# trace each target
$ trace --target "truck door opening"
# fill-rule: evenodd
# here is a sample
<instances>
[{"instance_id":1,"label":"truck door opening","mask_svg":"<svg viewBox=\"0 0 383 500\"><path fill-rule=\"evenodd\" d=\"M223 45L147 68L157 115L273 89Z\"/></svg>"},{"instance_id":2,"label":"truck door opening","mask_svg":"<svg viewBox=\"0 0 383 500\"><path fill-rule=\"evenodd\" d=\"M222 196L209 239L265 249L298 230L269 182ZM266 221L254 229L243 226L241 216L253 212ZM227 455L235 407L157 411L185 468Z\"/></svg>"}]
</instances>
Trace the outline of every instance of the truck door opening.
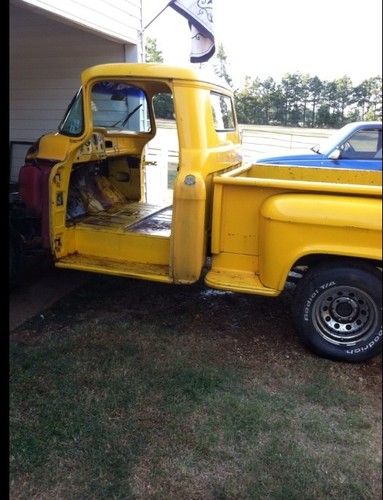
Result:
<instances>
[{"instance_id":1,"label":"truck door opening","mask_svg":"<svg viewBox=\"0 0 383 500\"><path fill-rule=\"evenodd\" d=\"M172 227L172 194L166 178L166 192L157 197L149 196L146 168L150 166L155 170L158 160L152 158L163 154L146 146L156 136L157 130L152 104L160 90L169 93L169 88L162 82L132 82L118 79L97 81L90 89L88 109L81 92L77 95L58 130L64 135L81 136L88 112L92 128L90 138L81 144L75 153L72 161L63 168L70 169L65 216L65 230L61 237L65 242L56 248L56 256L61 264L94 259L146 265L162 266L158 273L169 275L169 252Z\"/></svg>"}]
</instances>

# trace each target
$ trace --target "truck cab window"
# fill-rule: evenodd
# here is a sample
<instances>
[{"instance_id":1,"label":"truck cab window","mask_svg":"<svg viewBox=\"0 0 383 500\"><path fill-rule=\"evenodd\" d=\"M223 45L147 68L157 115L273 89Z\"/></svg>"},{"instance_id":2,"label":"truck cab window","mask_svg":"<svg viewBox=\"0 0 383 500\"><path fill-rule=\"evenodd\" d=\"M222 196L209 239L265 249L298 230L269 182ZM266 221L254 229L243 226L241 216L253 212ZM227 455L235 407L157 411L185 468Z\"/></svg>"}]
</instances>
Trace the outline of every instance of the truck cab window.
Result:
<instances>
[{"instance_id":1,"label":"truck cab window","mask_svg":"<svg viewBox=\"0 0 383 500\"><path fill-rule=\"evenodd\" d=\"M143 133L148 133L151 129L151 125L146 96L143 90L135 86L119 81L112 81L108 80L98 82L93 86L91 96L91 107L94 127L101 127L109 129Z\"/></svg>"},{"instance_id":2,"label":"truck cab window","mask_svg":"<svg viewBox=\"0 0 383 500\"><path fill-rule=\"evenodd\" d=\"M154 115L156 126L156 134L147 146L146 153L146 190L147 200L150 204L157 200L172 200L174 183L176 178L179 166L179 148L178 133L172 92L168 90L154 94L152 100Z\"/></svg>"},{"instance_id":3,"label":"truck cab window","mask_svg":"<svg viewBox=\"0 0 383 500\"><path fill-rule=\"evenodd\" d=\"M154 96L153 101L153 106L156 119L163 119L174 120L175 118L173 100L172 94L170 93L159 93Z\"/></svg>"},{"instance_id":4,"label":"truck cab window","mask_svg":"<svg viewBox=\"0 0 383 500\"><path fill-rule=\"evenodd\" d=\"M211 101L215 130L218 131L234 130L235 126L234 114L233 109L233 104L231 98L228 96L214 92L211 92Z\"/></svg>"}]
</instances>

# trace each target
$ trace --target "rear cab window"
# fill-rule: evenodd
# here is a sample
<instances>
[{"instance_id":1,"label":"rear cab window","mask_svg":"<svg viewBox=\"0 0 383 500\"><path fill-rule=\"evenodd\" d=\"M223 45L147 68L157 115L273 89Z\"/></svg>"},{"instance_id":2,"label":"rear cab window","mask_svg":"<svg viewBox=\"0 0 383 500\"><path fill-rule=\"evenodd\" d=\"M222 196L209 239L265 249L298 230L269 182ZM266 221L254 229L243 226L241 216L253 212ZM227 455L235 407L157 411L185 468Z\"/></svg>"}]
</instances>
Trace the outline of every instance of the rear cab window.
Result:
<instances>
[{"instance_id":1,"label":"rear cab window","mask_svg":"<svg viewBox=\"0 0 383 500\"><path fill-rule=\"evenodd\" d=\"M215 130L218 132L225 131L231 131L235 129L235 124L234 111L232 99L228 96L213 91L212 90L210 94L211 100L212 110Z\"/></svg>"}]
</instances>

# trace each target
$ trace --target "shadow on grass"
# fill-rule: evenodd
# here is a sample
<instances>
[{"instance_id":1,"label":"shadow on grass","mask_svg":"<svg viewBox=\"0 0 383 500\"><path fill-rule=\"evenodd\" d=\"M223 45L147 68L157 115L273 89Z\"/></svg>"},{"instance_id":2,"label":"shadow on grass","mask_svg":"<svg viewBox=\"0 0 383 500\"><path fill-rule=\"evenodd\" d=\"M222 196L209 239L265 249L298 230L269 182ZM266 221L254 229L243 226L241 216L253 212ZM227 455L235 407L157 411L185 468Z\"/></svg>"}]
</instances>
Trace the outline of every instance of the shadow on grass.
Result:
<instances>
[{"instance_id":1,"label":"shadow on grass","mask_svg":"<svg viewBox=\"0 0 383 500\"><path fill-rule=\"evenodd\" d=\"M381 410L370 382L380 378L379 360L362 365L337 364L311 356L299 345L289 324L288 297L272 300L231 294L207 293L200 283L190 287L172 287L96 276L85 286L44 313L44 320L37 316L11 337L10 362L11 498L369 498L378 498L381 485L379 445Z\"/></svg>"}]
</instances>

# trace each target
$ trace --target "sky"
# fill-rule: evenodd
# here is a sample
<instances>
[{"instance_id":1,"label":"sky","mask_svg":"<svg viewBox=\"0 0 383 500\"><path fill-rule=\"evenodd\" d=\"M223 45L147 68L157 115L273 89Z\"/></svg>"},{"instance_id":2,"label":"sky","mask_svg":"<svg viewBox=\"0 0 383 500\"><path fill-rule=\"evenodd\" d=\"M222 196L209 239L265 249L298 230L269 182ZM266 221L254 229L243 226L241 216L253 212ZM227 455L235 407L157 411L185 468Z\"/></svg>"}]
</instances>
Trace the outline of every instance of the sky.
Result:
<instances>
[{"instance_id":1,"label":"sky","mask_svg":"<svg viewBox=\"0 0 383 500\"><path fill-rule=\"evenodd\" d=\"M348 74L355 86L365 79L382 74L382 0L213 0L214 27L216 46L222 42L227 58L227 69L235 88L241 87L246 76L263 79L270 76L279 81L284 74L298 72L318 77L323 80L332 80ZM145 30L145 36L157 39L157 48L162 51L165 63L185 66L189 66L190 44L190 32L186 19L169 7ZM143 24L145 25L169 2L161 0L143 0ZM207 66L212 64L206 63L202 66Z\"/></svg>"}]
</instances>

